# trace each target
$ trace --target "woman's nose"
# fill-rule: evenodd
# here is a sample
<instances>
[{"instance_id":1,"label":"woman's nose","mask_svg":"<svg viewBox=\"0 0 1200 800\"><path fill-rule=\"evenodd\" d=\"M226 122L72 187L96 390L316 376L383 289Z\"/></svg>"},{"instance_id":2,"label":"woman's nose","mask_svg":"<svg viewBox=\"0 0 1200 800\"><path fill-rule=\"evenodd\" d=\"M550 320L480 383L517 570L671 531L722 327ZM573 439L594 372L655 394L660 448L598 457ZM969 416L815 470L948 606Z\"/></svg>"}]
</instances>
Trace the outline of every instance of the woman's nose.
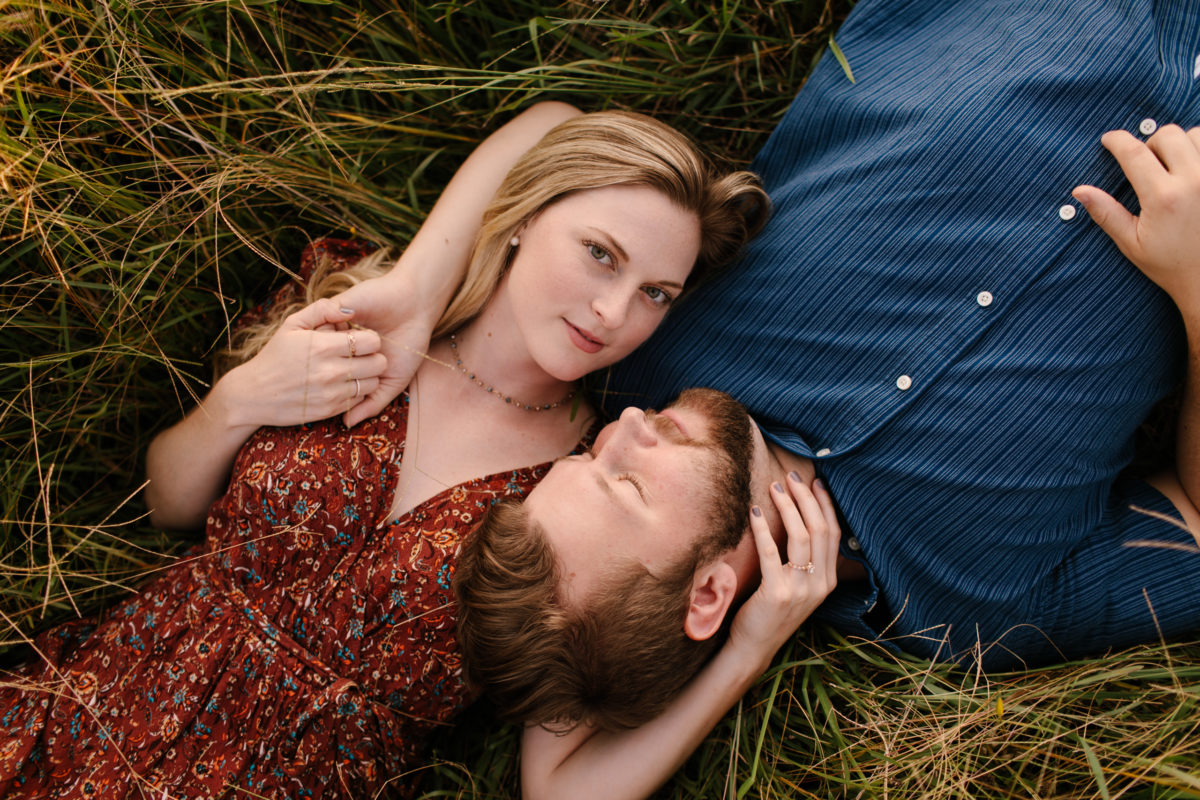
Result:
<instances>
[{"instance_id":1,"label":"woman's nose","mask_svg":"<svg viewBox=\"0 0 1200 800\"><path fill-rule=\"evenodd\" d=\"M592 302L592 309L604 327L610 330L619 329L624 323L628 312L629 302L629 292L622 286L613 286L608 290L594 298Z\"/></svg>"}]
</instances>

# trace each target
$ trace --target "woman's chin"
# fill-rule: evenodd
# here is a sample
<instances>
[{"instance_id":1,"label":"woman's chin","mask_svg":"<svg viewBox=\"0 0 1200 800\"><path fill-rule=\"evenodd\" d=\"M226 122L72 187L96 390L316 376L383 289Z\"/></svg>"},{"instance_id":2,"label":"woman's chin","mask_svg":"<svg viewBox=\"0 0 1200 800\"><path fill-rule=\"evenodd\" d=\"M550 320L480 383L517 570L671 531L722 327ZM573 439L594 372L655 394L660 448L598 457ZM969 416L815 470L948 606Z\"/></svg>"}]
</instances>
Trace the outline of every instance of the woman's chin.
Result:
<instances>
[{"instance_id":1,"label":"woman's chin","mask_svg":"<svg viewBox=\"0 0 1200 800\"><path fill-rule=\"evenodd\" d=\"M569 353L565 358L561 355L551 358L539 359L538 364L548 376L564 382L573 382L579 380L588 374L604 369L616 363L629 354L632 350L619 353L614 353L611 347L607 347L597 354Z\"/></svg>"}]
</instances>

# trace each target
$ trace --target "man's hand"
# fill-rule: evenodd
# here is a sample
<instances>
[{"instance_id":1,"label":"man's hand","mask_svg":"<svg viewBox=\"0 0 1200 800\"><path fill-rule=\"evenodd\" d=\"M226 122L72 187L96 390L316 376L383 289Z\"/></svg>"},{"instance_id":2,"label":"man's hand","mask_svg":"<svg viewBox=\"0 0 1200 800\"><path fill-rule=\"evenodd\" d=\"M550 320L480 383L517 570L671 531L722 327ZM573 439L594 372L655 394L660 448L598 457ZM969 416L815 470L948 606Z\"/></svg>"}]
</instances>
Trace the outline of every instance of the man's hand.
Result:
<instances>
[{"instance_id":1,"label":"man's hand","mask_svg":"<svg viewBox=\"0 0 1200 800\"><path fill-rule=\"evenodd\" d=\"M840 528L830 495L818 480L809 488L794 471L788 477L786 489L778 484L772 486L771 497L779 511L787 533L787 563L783 563L764 516L752 510L750 524L759 557L762 577L760 586L739 611L733 622L727 647L758 655L764 668L782 644L828 595L836 585L836 565Z\"/></svg>"},{"instance_id":2,"label":"man's hand","mask_svg":"<svg viewBox=\"0 0 1200 800\"><path fill-rule=\"evenodd\" d=\"M335 297L333 301L339 306L351 311L353 323L378 333L379 351L386 360L374 383L344 414L343 421L349 427L377 414L409 384L428 349L432 331L440 313L420 306L419 293L407 283L408 273L394 268L390 274L360 283Z\"/></svg>"},{"instance_id":3,"label":"man's hand","mask_svg":"<svg viewBox=\"0 0 1200 800\"><path fill-rule=\"evenodd\" d=\"M1139 215L1133 215L1106 192L1091 186L1079 186L1073 192L1095 221L1113 240L1122 252L1153 281L1170 295L1180 309L1189 330L1196 330L1200 322L1200 127L1185 131L1177 125L1165 125L1144 143L1125 131L1109 131L1100 141L1116 158L1137 195L1141 209Z\"/></svg>"}]
</instances>

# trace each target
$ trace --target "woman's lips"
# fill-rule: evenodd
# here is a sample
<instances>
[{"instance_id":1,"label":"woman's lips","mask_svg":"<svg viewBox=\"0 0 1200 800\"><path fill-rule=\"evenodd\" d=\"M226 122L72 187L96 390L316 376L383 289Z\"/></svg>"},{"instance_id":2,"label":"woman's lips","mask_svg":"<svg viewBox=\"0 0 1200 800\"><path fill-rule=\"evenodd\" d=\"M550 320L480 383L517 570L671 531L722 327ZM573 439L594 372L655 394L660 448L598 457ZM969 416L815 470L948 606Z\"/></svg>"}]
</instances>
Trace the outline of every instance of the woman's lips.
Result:
<instances>
[{"instance_id":1,"label":"woman's lips","mask_svg":"<svg viewBox=\"0 0 1200 800\"><path fill-rule=\"evenodd\" d=\"M567 325L569 336L574 345L586 353L593 354L597 352L603 348L603 343L593 337L587 332L575 326L568 321L564 320L565 324Z\"/></svg>"}]
</instances>

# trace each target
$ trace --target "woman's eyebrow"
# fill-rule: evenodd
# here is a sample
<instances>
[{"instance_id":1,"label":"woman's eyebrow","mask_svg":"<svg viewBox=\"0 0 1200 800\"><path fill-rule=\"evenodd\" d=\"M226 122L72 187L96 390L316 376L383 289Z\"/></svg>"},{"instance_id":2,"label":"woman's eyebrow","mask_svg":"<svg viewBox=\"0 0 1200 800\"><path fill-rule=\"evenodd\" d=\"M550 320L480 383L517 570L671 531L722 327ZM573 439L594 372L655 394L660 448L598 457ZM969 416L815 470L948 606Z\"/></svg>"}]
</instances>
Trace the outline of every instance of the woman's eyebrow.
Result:
<instances>
[{"instance_id":1,"label":"woman's eyebrow","mask_svg":"<svg viewBox=\"0 0 1200 800\"><path fill-rule=\"evenodd\" d=\"M592 226L587 226L588 230L604 241L603 243L613 249L622 260L628 260L628 255L618 241L605 231L599 228Z\"/></svg>"}]
</instances>

